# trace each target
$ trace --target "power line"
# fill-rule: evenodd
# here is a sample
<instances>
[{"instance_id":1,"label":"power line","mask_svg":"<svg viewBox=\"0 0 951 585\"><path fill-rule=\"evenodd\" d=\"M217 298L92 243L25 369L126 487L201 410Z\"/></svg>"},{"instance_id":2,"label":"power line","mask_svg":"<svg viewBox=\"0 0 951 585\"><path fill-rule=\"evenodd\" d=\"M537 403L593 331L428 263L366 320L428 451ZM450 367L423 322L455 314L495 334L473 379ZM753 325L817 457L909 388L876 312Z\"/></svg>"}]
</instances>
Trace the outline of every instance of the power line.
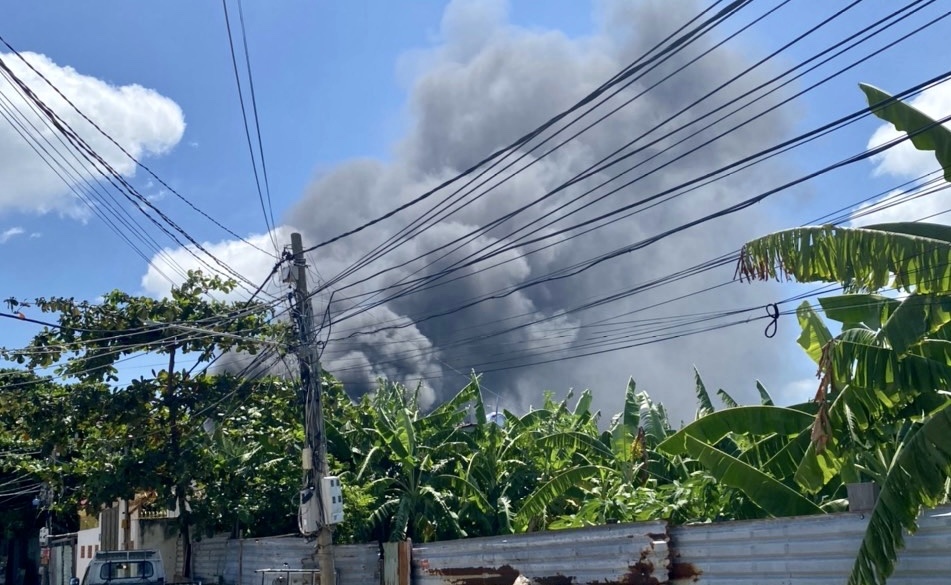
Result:
<instances>
[{"instance_id":1,"label":"power line","mask_svg":"<svg viewBox=\"0 0 951 585\"><path fill-rule=\"evenodd\" d=\"M280 250L273 233L274 228L273 209L269 215L269 207L271 203L269 185L267 178L259 120L253 86L253 80L247 44L246 33L240 0L238 1L239 11L239 17L244 45L245 57L250 88L253 113L261 161L264 174L264 182L267 193L267 204L262 187L262 182L258 172L258 166L252 143L251 133L238 65L227 4L227 0L222 0L222 4L235 80L242 114L242 118L258 196L266 227L276 251Z\"/></svg>"},{"instance_id":2,"label":"power line","mask_svg":"<svg viewBox=\"0 0 951 585\"><path fill-rule=\"evenodd\" d=\"M834 170L865 159L891 148L908 138L904 136L878 147L840 161L817 171L769 190L756 196L699 219L671 229L632 245L624 247L607 254L563 268L527 282L465 304L460 308L467 308L491 299L503 298L525 288L579 274L605 261L642 248L676 233L717 218L737 212L775 194ZM641 205L646 201L656 200L667 194L678 192L686 186L691 186L747 163L759 159L765 154L780 150L854 120L869 115L869 109L865 108L805 134L735 162L671 188L567 228L521 243L525 245L550 239L567 231L595 223ZM438 278L514 249L514 244L438 272L425 278L421 282L432 282ZM336 318L337 323L416 291L410 289L393 294L373 304ZM891 103L951 77L951 71L901 93L887 100ZM458 311L454 309L430 317L447 315Z\"/></svg>"},{"instance_id":3,"label":"power line","mask_svg":"<svg viewBox=\"0 0 951 585\"><path fill-rule=\"evenodd\" d=\"M131 161L146 172L167 190L203 217L233 237L254 248L265 253L267 252L231 230L202 210L167 183L150 168L131 154L98 124L90 118L70 99L41 72L36 68L0 34L0 41L34 73L39 77L62 99L78 114L88 123L122 152Z\"/></svg>"},{"instance_id":4,"label":"power line","mask_svg":"<svg viewBox=\"0 0 951 585\"><path fill-rule=\"evenodd\" d=\"M193 246L238 280L251 284L248 280L210 252L200 243L138 191L114 168L45 103L37 96L35 92L14 73L2 58L0 58L0 69L7 78L15 84L22 94L39 107L43 114L68 141L110 182L131 202L159 229L201 263L214 270L210 265L189 246L184 244L169 228L180 234ZM150 210L158 217L154 217L145 210Z\"/></svg>"},{"instance_id":5,"label":"power line","mask_svg":"<svg viewBox=\"0 0 951 585\"><path fill-rule=\"evenodd\" d=\"M515 151L510 152L474 177L405 227L359 259L355 263L328 282L325 286L333 285L387 253L391 252L433 225L462 210L544 159L568 143L604 121L619 111L768 16L789 2L785 0L729 36L702 52L656 82L599 117L510 175L454 209L443 212L441 217L436 217L440 212L440 206L448 208L458 203L551 141L680 52L724 21L711 19L656 55L645 58L667 40L661 42L643 56L643 66L637 68L637 75L628 75L626 83L615 88L611 93L601 97L575 118L508 164L483 179L485 175ZM464 238L468 241L495 227L499 223L493 222L449 243L454 245ZM671 38L702 17L702 13L667 37ZM390 268L395 269L406 265L430 254L430 252ZM607 83L601 87L611 87Z\"/></svg>"},{"instance_id":6,"label":"power line","mask_svg":"<svg viewBox=\"0 0 951 585\"><path fill-rule=\"evenodd\" d=\"M4 352L15 355L21 353L25 355L33 354L54 353L60 348L61 353L84 351L90 352L94 355L74 358L82 362L92 359L101 359L119 355L141 348L145 353L139 353L123 358L115 360L113 364L131 360L146 355L150 343L133 343L102 347L92 345L97 342L115 340L126 335L116 335L111 337L80 342L76 342L74 346L55 346L48 349L30 347L18 349L3 349ZM209 330L202 333L191 331L163 338L162 345L170 343L181 344L218 338L220 333ZM66 363L56 363L34 369L64 368L62 375L41 378L48 381L59 379L78 378L83 375L101 370L103 366L97 366L75 370L68 370L69 358ZM267 325L241 330L236 333L252 333L260 331ZM32 369L9 372L5 375L35 374ZM4 388L11 388L35 382L31 381L17 384L4 384ZM273 343L268 343L265 350L259 353L265 353L273 350ZM248 336L247 343L254 343L254 338ZM0 317L12 317L8 314L0 313ZM163 331L167 327L157 327L156 331ZM98 351L105 348L108 351Z\"/></svg>"},{"instance_id":7,"label":"power line","mask_svg":"<svg viewBox=\"0 0 951 585\"><path fill-rule=\"evenodd\" d=\"M863 114L867 114L867 110L863 110L862 112ZM875 53L872 54L877 54L877 53L882 51L884 49L878 49L880 50ZM895 43L890 44L884 48L888 48L888 46L892 46ZM902 38L909 38L907 37L911 35L904 35L906 36ZM932 23L937 21L939 19L935 19ZM870 35L866 37L866 39L871 37L871 35ZM837 54L840 54L845 51L841 51ZM858 43L854 44L851 46L856 46L857 44ZM836 45L837 46L841 46L841 42L840 44ZM868 30L868 26L866 29L862 29L864 30ZM900 95L898 96L896 96L896 98L900 97ZM880 23L884 21L879 21ZM879 32L881 31L877 31L875 32ZM939 17L942 18L944 17ZM922 29L917 29L920 30ZM865 40L864 38L863 40ZM850 46L849 48L851 48ZM341 300L343 300L342 298ZM867 57L866 58L867 60Z\"/></svg>"},{"instance_id":8,"label":"power line","mask_svg":"<svg viewBox=\"0 0 951 585\"><path fill-rule=\"evenodd\" d=\"M602 305L661 284L669 283L729 263L735 263L739 255L737 251L666 277L661 277L650 283L627 290L620 294L611 295L548 317L543 317L508 328L450 342L433 349L420 351L411 350L388 355L393 361L431 356L435 356L436 352L443 352L454 347L488 339L557 318L563 317L571 313ZM951 188L951 184L946 184L940 176L929 181L909 192L891 195L858 212L842 215L835 223L879 212L915 199ZM563 329L579 331L599 326L621 327L635 323L649 324L672 319L663 317L636 321L617 321L619 317L627 316L718 289L732 282L731 280L704 289L665 300L584 325ZM936 171L904 183L899 188L912 184L942 171ZM894 190L890 189L859 201L860 204ZM837 210L815 221L820 221L837 213ZM546 331L546 339L551 339L551 333L558 331ZM503 322L512 318L497 319L495 322ZM347 367L335 373L350 371ZM947 211L940 211L931 215L939 215ZM530 343L522 340L513 343ZM570 349L575 350L578 346L572 345ZM359 331L354 334L370 333ZM682 320L682 316L672 318ZM536 345L532 349L540 349ZM760 307L753 307L750 311Z\"/></svg>"},{"instance_id":9,"label":"power line","mask_svg":"<svg viewBox=\"0 0 951 585\"><path fill-rule=\"evenodd\" d=\"M366 223L305 249L304 253L308 253L365 230L430 197L460 179L471 174L480 168L502 156L510 153L530 141L574 112L595 100L610 89L643 67L644 63L641 58L631 64L570 108L550 119L540 126L512 143L488 156L457 175L434 188ZM709 20L718 20L742 8L752 0L735 0ZM679 38L674 47L688 40L689 36Z\"/></svg>"},{"instance_id":10,"label":"power line","mask_svg":"<svg viewBox=\"0 0 951 585\"><path fill-rule=\"evenodd\" d=\"M222 326L259 311L263 311L278 304L282 299L265 303L254 304L254 300L282 264L283 260L276 263L270 272L247 300L242 303L239 310L202 319L148 324L135 328L119 329L97 329L68 326L53 322L30 318L20 314L0 312L0 317L34 324L71 333L82 333L94 335L103 333L107 336L93 339L68 341L45 348L26 348L15 350L0 347L0 353L11 354L80 352L80 350L101 349L104 343L131 336L154 333L177 327L194 327L201 324L207 327ZM238 333L248 333L262 330L264 325L240 331L218 332L208 329L201 329L208 332L197 336L192 331L190 336L180 337L173 335L172 339L180 343L218 336L232 336ZM147 340L111 347L112 351L104 353L98 353L96 357L105 357L125 352L133 348L146 348L154 343ZM248 337L247 342L255 341Z\"/></svg>"},{"instance_id":11,"label":"power line","mask_svg":"<svg viewBox=\"0 0 951 585\"><path fill-rule=\"evenodd\" d=\"M399 282L378 290L360 294L353 297L341 297L341 301L362 296L376 296L380 291L395 288L403 284L415 284L433 281L459 269L467 267L497 255L505 253L525 245L541 241L545 239L553 239L579 227L596 222L621 212L641 206L646 202L660 199L662 202L696 189L690 189L689 191L679 192L684 188L708 179L707 183L701 183L698 187L713 181L717 175L733 169L740 170L747 168L756 162L757 159L764 160L772 157L774 152L777 154L788 150L797 144L805 144L815 137L821 136L837 126L843 126L856 120L870 115L868 110L863 108L850 116L845 117L805 135L799 137L776 146L767 150L741 160L703 176L691 182L685 183L671 189L666 190L654 196L641 200L612 213L563 229L547 234L542 238L531 239L523 242L529 234L524 235L514 242L507 242L507 239L535 223L539 222L542 218L537 219L525 226L503 237L498 239L497 244L493 244L488 251L480 250L480 255L471 254L465 258L456 262L448 268L445 268L433 275L405 282L405 278ZM802 91L767 110L747 120L738 126L724 132L683 154L652 170L646 174L643 174L628 182L602 195L595 200L579 208L572 211L567 215L551 220L547 223L531 231L531 233L537 233L541 231L564 218L596 203L604 198L632 185L636 182L667 167L674 163L723 137L727 134L743 126L764 115L770 111L786 103L808 91L829 80L869 58L873 55L877 54L899 41L895 41L843 69ZM492 222L485 228L480 228L460 237L449 243L450 246L464 240L464 243L484 232L511 218L532 206L537 204L567 187L577 182L579 175L574 178L542 196L527 204ZM663 153L691 138L689 136L674 144L669 146L660 152L653 155L648 159L623 172L619 175L613 177L584 192L567 203L562 205L554 210L554 213L562 209L572 202L576 201L635 169ZM400 264L380 271L371 276L347 285L342 288L349 288L386 272L406 265L414 261L420 259L438 250L435 250L418 256L412 260ZM711 124L707 125L704 129L708 128L729 116L752 104L748 104L736 109ZM760 88L784 76L798 68L798 65L792 69L768 82L759 86ZM853 47L881 31L877 31L847 48L837 54L841 54L846 50ZM448 252L443 253L438 260L459 249L464 244L460 244ZM631 216L637 211L624 215L602 225L608 225L615 221ZM929 26L946 17L951 13L947 13L924 26ZM881 20L877 23L870 25L873 27L902 11L898 11ZM902 40L919 31L925 27L921 27L898 40ZM594 172L590 169L583 174L584 177L593 176ZM821 55L840 45L839 43L819 54ZM638 150L637 152L654 144L658 141L656 140ZM573 235L556 243L563 243L568 240L573 239ZM608 166L603 164L598 170L599 172ZM689 125L706 117L706 115L693 121ZM913 14L913 12L900 18L899 21ZM502 248L498 248L498 245L506 241L506 243ZM415 274L425 269L425 266L416 271ZM913 90L909 90L909 94L916 92L914 87ZM867 30L872 27L867 27L857 35ZM391 297L383 302L387 302L395 297ZM405 293L416 292L413 290L409 290ZM755 102L766 96L760 96ZM628 143L628 146L634 143L636 140ZM610 155L601 161L603 161L614 155ZM373 307L383 303L375 303ZM620 161L615 161L609 164L614 164ZM752 92L747 92L744 97ZM716 110L707 114L713 114ZM816 67L813 67L808 70L810 71ZM539 249L539 250L547 248L548 246ZM671 116L667 121L672 120ZM496 250L491 250L494 246ZM785 83L791 82L791 79ZM586 230L585 233L592 230ZM474 260L466 261L474 258ZM432 261L429 265L433 265ZM887 26L892 26L894 23ZM754 88L754 91L759 88Z\"/></svg>"},{"instance_id":12,"label":"power line","mask_svg":"<svg viewBox=\"0 0 951 585\"><path fill-rule=\"evenodd\" d=\"M150 235L144 231L126 209L118 205L114 196L100 188L98 184L91 182L87 173L68 160L66 155L70 154L79 164L84 165L77 153L68 146L62 137L33 103L21 95L26 103L62 146L62 151L52 141L25 113L20 111L8 96L0 91L0 114L35 153L79 200L107 225L113 232L123 240L148 264L150 259L115 222L122 224L144 244L152 249L156 255L165 259L168 265L184 277L184 270L173 261ZM170 282L174 282L164 273L160 267L156 266L156 271ZM91 199L102 203L101 208L93 203ZM84 194L82 184L86 185ZM109 198L116 204L110 204Z\"/></svg>"},{"instance_id":13,"label":"power line","mask_svg":"<svg viewBox=\"0 0 951 585\"><path fill-rule=\"evenodd\" d=\"M442 255L389 287L394 287L457 251L480 236L489 232L517 215L568 188L609 168L663 140L667 140L670 136L687 128L726 107L725 105L709 112L672 131L668 131L650 143L613 161L609 161L624 150L656 130L663 128L670 122L696 105L706 100L712 96L813 32L840 16L846 11L855 6L857 1L847 6L745 70L680 110L666 119L658 123L642 134L601 159L577 175L541 197L481 227L455 239L439 249L430 251L419 255L414 258L383 270L349 285L345 288L361 283L387 272L406 266L435 252L442 251ZM440 220L444 220L451 214L459 211L504 184L554 152L570 141L626 106L724 44L768 16L787 3L783 2L760 16L670 73L660 80L644 89L582 129L505 178L489 187L484 191L450 212L445 213ZM656 154L649 159L611 179L615 180L679 144L693 136L688 137ZM783 76L779 76L748 91L742 95L733 99L731 103L735 103ZM540 218L497 240L501 242L538 222ZM477 188L483 186L500 174L501 170L471 190L466 195L473 193ZM580 195L577 199L586 195L610 181L606 182ZM516 162L527 156L544 143L523 154ZM565 204L555 209L552 213L556 213L569 204ZM347 276L356 269L352 268L341 274ZM752 104L770 94L770 92L753 101ZM602 196L598 200L602 199L613 192ZM447 252L444 248L452 246ZM359 261L354 267L360 267ZM627 88L626 84L621 89ZM569 125L561 130L567 129ZM919 2L924 0L915 0Z\"/></svg>"},{"instance_id":14,"label":"power line","mask_svg":"<svg viewBox=\"0 0 951 585\"><path fill-rule=\"evenodd\" d=\"M242 0L238 0L238 10L245 56L245 59L249 85L252 109L257 137L258 149L260 154L263 178L267 197L268 209L268 213L270 217L270 222L273 227L277 225L274 218L272 202L262 136L259 117L256 102L256 95L250 59L250 53L248 47L246 30L243 12ZM280 249L275 240L275 249L279 251Z\"/></svg>"}]
</instances>

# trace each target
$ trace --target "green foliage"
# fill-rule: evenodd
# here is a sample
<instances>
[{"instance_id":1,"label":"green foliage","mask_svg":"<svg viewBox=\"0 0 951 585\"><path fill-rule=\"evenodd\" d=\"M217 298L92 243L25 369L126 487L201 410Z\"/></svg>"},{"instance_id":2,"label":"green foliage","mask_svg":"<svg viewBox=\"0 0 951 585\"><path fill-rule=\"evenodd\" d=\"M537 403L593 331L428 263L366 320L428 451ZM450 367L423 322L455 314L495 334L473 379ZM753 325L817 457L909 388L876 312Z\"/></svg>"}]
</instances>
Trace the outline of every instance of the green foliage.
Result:
<instances>
[{"instance_id":1,"label":"green foliage","mask_svg":"<svg viewBox=\"0 0 951 585\"><path fill-rule=\"evenodd\" d=\"M951 402L945 389L951 386L951 226L917 223L893 223L854 228L827 226L795 228L764 236L743 246L738 271L745 279L793 279L841 284L846 294L818 299L824 316L806 301L798 307L799 344L819 367L815 403L778 408L766 388L756 381L761 406L740 406L724 389L715 393L727 408L717 411L699 371L693 370L697 419L675 432L663 405L628 381L621 411L603 428L590 391L558 400L548 393L540 407L519 416L506 410L504 426L489 421L477 376L452 398L427 413L418 403L419 391L381 380L376 391L354 402L329 374L324 379L328 449L332 469L343 481L347 520L335 529L338 543L411 538L416 542L663 518L675 523L819 513L841 509L843 483L873 479L883 486L849 582L882 584L893 569L903 530L913 531L920 509L946 499L951 468ZM112 291L98 305L69 298L36 299L36 308L55 317L59 326L41 330L26 349L0 352L15 368L0 371L0 485L16 486L15 496L0 496L0 520L7 531L29 527L31 490L45 483L57 494L53 508L61 518L124 498L155 507L190 504L180 526L206 532L242 530L250 536L295 532L303 430L296 382L277 378L203 373L216 354L233 351L256 355L262 339L287 339L287 329L268 323L267 306L218 301L213 296L233 290L232 281L193 273L164 300ZM951 133L918 111L869 86L862 86L875 115L912 134L916 148L933 151L951 180ZM162 356L169 366L142 378L120 381L118 361L146 353ZM199 335L164 325L172 322L230 335ZM901 300L880 293L887 287L907 293ZM40 369L52 369L59 381L39 376ZM835 334L826 322L842 325Z\"/></svg>"},{"instance_id":2,"label":"green foliage","mask_svg":"<svg viewBox=\"0 0 951 585\"><path fill-rule=\"evenodd\" d=\"M265 306L214 300L213 295L231 291L235 283L190 272L185 282L164 299L134 296L116 290L105 295L99 305L67 298L37 299L33 306L54 316L58 326L42 329L26 348L3 352L2 357L21 366L16 375L33 378L29 383L2 381L3 405L11 405L15 416L0 419L0 436L13 435L32 442L37 448L32 458L0 462L0 473L29 473L36 481L48 484L55 495L55 510L68 517L81 507L94 512L122 497L148 506L186 508L181 504L188 498L190 511L179 515L180 526L186 533L190 526L211 530L228 523L257 519L274 497L249 503L240 488L266 481L287 447L273 436L276 421L265 431L254 425L269 425L254 404L248 380L202 373L214 356L227 351L258 352L260 338L284 334L281 327L267 325ZM145 354L162 355L169 366L148 376L125 381L119 380L117 363L124 358ZM214 442L201 430L204 420L217 417L225 423ZM230 334L226 337L183 331L166 323L184 324ZM35 373L41 368L51 368L62 382L47 381Z\"/></svg>"},{"instance_id":3,"label":"green foliage","mask_svg":"<svg viewBox=\"0 0 951 585\"><path fill-rule=\"evenodd\" d=\"M735 399L731 396L723 389L717 389L717 395L719 399L729 408L733 408L739 406Z\"/></svg>"},{"instance_id":4,"label":"green foliage","mask_svg":"<svg viewBox=\"0 0 951 585\"><path fill-rule=\"evenodd\" d=\"M948 478L951 473L951 408L947 408L951 403L946 403L945 407L931 415L911 429L898 449L898 454L890 464L878 499L869 520L869 525L850 579L850 585L883 585L893 570L898 551L904 544L903 531L915 532L917 525L916 520L923 506L935 506L945 502L948 492Z\"/></svg>"},{"instance_id":5,"label":"green foliage","mask_svg":"<svg viewBox=\"0 0 951 585\"><path fill-rule=\"evenodd\" d=\"M747 277L790 275L840 283L853 293L819 299L825 317L843 326L835 335L813 307L804 302L796 312L803 330L798 342L819 367L816 403L778 408L763 384L756 382L761 406L741 406L722 388L717 395L727 408L716 410L700 373L694 370L697 419L675 432L664 407L629 380L621 411L603 428L590 391L558 400L548 393L540 407L519 416L507 411L504 426L489 421L476 376L454 397L428 412L418 405L418 391L382 380L375 392L353 402L334 378L324 375L328 446L333 472L342 478L348 519L335 529L338 543L411 538L416 542L653 519L688 522L821 513L841 508L843 483L875 478L884 488L856 566L855 578L878 583L891 570L903 527L912 529L919 509L946 496L949 457L947 395L935 390L951 385L951 274L938 269L951 233L937 228L899 225L859 229L805 228L763 238L745 248L741 266ZM284 334L266 324L262 310L209 300L205 295L229 284L196 276L169 300L159 301L112 293L101 307L59 298L39 303L43 310L59 313L64 329L42 331L28 349L6 355L26 368L0 373L5 400L0 401L0 449L24 448L0 462L0 480L16 474L58 486L62 513L134 496L153 506L171 505L180 495L190 502L189 524L204 532L241 529L251 537L295 531L303 431L295 381L194 373L194 368L174 368L175 358L186 354L205 364L217 351L256 351L258 336ZM144 352L165 355L171 367L123 384L116 383L118 358ZM163 319L191 322L248 337L220 342L149 325ZM70 383L57 385L30 372L53 365ZM909 293L902 301L875 293L884 284L898 285ZM901 256L936 252L928 259ZM214 421L213 433L201 428Z\"/></svg>"},{"instance_id":6,"label":"green foliage","mask_svg":"<svg viewBox=\"0 0 951 585\"><path fill-rule=\"evenodd\" d=\"M767 389L765 387L758 379L756 382L756 387L761 399L761 404L765 406L773 406L774 404L773 400Z\"/></svg>"},{"instance_id":7,"label":"green foliage","mask_svg":"<svg viewBox=\"0 0 951 585\"><path fill-rule=\"evenodd\" d=\"M793 409L773 406L742 406L717 412L695 421L661 443L658 448L672 455L683 454L687 449L687 438L693 438L714 445L734 433L741 433L754 436L774 435L795 436L812 423L814 417L808 413Z\"/></svg>"},{"instance_id":8,"label":"green foliage","mask_svg":"<svg viewBox=\"0 0 951 585\"><path fill-rule=\"evenodd\" d=\"M714 412L715 410L709 394L698 370L695 366L694 368L695 386L695 391L698 403L698 409L695 418L699 419Z\"/></svg>"},{"instance_id":9,"label":"green foliage","mask_svg":"<svg viewBox=\"0 0 951 585\"><path fill-rule=\"evenodd\" d=\"M881 229L820 226L795 228L774 233L749 242L743 247L738 271L742 278L761 279L792 277L801 282L822 282L841 283L850 291L876 291L888 287L922 293L941 293L948 290L951 283L951 244L943 240Z\"/></svg>"},{"instance_id":10,"label":"green foliage","mask_svg":"<svg viewBox=\"0 0 951 585\"><path fill-rule=\"evenodd\" d=\"M792 488L775 479L771 476L707 443L702 442L687 434L684 439L684 450L703 465L717 480L725 485L739 489L754 503L771 516L783 516L814 514L822 512L818 506Z\"/></svg>"},{"instance_id":11,"label":"green foliage","mask_svg":"<svg viewBox=\"0 0 951 585\"><path fill-rule=\"evenodd\" d=\"M800 228L766 236L744 246L739 273L750 278L792 276L800 281L839 282L849 294L819 299L828 319L841 323L841 332L834 336L806 303L797 311L803 331L798 342L819 365L818 410L811 425L810 444L802 453L793 478L804 493L830 496L843 483L876 480L883 489L852 572L851 583L883 583L893 567L902 542L901 529L913 530L923 505L933 505L945 497L951 470L947 440L949 398L942 390L951 384L951 227L919 223L911 224L883 224L860 229L824 227ZM886 119L912 115L900 123L899 129L916 129L927 122L894 103L888 110L875 112ZM947 142L918 141L916 146L937 148L940 160L947 161ZM902 300L875 294L888 285L908 293ZM946 139L948 130L941 129L936 133Z\"/></svg>"}]
</instances>

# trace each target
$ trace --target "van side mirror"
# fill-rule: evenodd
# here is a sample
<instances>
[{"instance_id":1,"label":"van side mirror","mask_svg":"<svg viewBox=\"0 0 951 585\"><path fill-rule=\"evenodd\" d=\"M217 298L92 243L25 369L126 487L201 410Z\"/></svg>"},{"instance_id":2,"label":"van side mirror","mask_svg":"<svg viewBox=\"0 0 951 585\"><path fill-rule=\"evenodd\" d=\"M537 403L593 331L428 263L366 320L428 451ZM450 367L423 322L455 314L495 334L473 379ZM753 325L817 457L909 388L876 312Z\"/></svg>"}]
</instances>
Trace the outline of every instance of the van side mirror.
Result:
<instances>
[{"instance_id":1,"label":"van side mirror","mask_svg":"<svg viewBox=\"0 0 951 585\"><path fill-rule=\"evenodd\" d=\"M71 577L69 580L69 585L80 585L80 580L76 577Z\"/></svg>"}]
</instances>

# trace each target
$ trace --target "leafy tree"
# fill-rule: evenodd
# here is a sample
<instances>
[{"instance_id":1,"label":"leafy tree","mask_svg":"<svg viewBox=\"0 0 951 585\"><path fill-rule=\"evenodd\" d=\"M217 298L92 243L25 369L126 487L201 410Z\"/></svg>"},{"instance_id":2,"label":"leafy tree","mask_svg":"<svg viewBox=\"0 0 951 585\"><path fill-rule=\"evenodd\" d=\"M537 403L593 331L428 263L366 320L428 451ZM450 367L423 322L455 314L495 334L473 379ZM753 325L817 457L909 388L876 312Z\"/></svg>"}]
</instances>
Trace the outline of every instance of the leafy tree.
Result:
<instances>
[{"instance_id":1,"label":"leafy tree","mask_svg":"<svg viewBox=\"0 0 951 585\"><path fill-rule=\"evenodd\" d=\"M808 430L814 418L810 413L800 410L769 406L748 406L732 408L708 415L689 425L659 445L659 449L671 455L688 455L702 465L722 484L738 489L748 496L752 502L770 516L798 515L820 513L819 507L784 480L794 475L798 459L807 447Z\"/></svg>"},{"instance_id":2,"label":"leafy tree","mask_svg":"<svg viewBox=\"0 0 951 585\"><path fill-rule=\"evenodd\" d=\"M71 469L82 480L81 497L93 510L118 498L132 499L138 493L156 493L161 504L179 508L179 523L186 545L186 568L190 549L189 528L195 522L189 500L195 500L195 480L204 466L200 440L202 414L216 399L223 400L229 396L216 378L197 368L210 363L218 353L232 350L256 353L262 336L276 332L267 322L265 305L218 301L212 295L231 292L236 283L192 271L182 285L173 288L169 298L155 299L114 291L104 296L102 303L78 302L70 298L37 299L33 306L56 316L57 326L43 329L25 349L4 353L4 357L30 370L52 366L57 375L77 382L85 391L98 392L96 405L84 411L90 417ZM168 366L150 376L120 383L117 364L122 358L148 352L166 357ZM226 334L198 334L169 325L192 325ZM176 364L186 357L192 362L187 368ZM70 425L56 425L60 432L70 432ZM103 395L105 383L113 386Z\"/></svg>"},{"instance_id":3,"label":"leafy tree","mask_svg":"<svg viewBox=\"0 0 951 585\"><path fill-rule=\"evenodd\" d=\"M73 511L81 498L76 470L82 468L76 457L83 444L91 436L98 436L99 430L87 414L98 407L109 392L105 385L85 383L67 385L18 369L0 370L0 470L0 516L4 527L32 525L38 515L31 502L40 495L40 486L47 486L54 497L41 505L52 513L53 528L64 533L76 529Z\"/></svg>"},{"instance_id":4,"label":"leafy tree","mask_svg":"<svg viewBox=\"0 0 951 585\"><path fill-rule=\"evenodd\" d=\"M231 398L206 415L208 436L195 435L196 447L205 463L194 480L201 497L192 502L192 507L204 521L203 526L208 532L229 528L236 536L240 528L246 536L262 536L297 532L297 508L293 496L300 488L301 473L299 447L304 441L303 416L298 404L298 386L292 381L270 376L255 380L248 380L221 374L215 381L228 391L216 393Z\"/></svg>"}]
</instances>

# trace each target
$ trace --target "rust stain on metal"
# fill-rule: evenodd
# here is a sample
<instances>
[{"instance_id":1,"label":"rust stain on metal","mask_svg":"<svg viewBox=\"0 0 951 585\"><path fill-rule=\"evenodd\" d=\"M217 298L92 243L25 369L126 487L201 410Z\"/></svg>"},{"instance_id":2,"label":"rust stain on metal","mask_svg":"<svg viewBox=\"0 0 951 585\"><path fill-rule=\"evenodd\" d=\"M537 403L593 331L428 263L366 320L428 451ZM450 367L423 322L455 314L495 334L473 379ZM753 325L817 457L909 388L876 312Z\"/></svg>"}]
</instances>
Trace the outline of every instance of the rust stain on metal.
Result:
<instances>
[{"instance_id":1,"label":"rust stain on metal","mask_svg":"<svg viewBox=\"0 0 951 585\"><path fill-rule=\"evenodd\" d=\"M432 569L427 573L448 578L448 582L454 585L511 585L521 573L508 564L498 568L479 567ZM610 580L600 581L600 585L661 585L666 581L660 581L654 574L654 567L651 562L644 560L629 566L629 571L618 580ZM532 583L539 585L574 585L578 583L574 576L558 575L532 577Z\"/></svg>"},{"instance_id":2,"label":"rust stain on metal","mask_svg":"<svg viewBox=\"0 0 951 585\"><path fill-rule=\"evenodd\" d=\"M511 585L522 573L507 563L499 567L453 567L433 568L427 559L421 559L419 565L427 574L444 578L444 582L453 585ZM662 575L655 574L655 542L669 543L669 536L665 533L649 533L640 535L631 535L627 538L646 536L651 540L640 552L638 561L628 565L627 570L623 575L598 581L597 585L662 585L668 583L667 566L667 558L665 554L661 569ZM530 576L531 582L538 585L581 585L575 576L558 573L554 575ZM699 576L699 571L694 572Z\"/></svg>"},{"instance_id":3,"label":"rust stain on metal","mask_svg":"<svg viewBox=\"0 0 951 585\"><path fill-rule=\"evenodd\" d=\"M447 577L455 585L511 585L520 573L509 565L504 565L498 568L482 568L478 567L433 569L428 571L430 574Z\"/></svg>"},{"instance_id":4,"label":"rust stain on metal","mask_svg":"<svg viewBox=\"0 0 951 585\"><path fill-rule=\"evenodd\" d=\"M690 580L695 582L698 581L703 572L703 571L691 563L685 562L673 562L670 568L669 575L672 580Z\"/></svg>"},{"instance_id":5,"label":"rust stain on metal","mask_svg":"<svg viewBox=\"0 0 951 585\"><path fill-rule=\"evenodd\" d=\"M654 575L654 567L652 563L642 559L641 561L629 566L629 570L618 583L618 585L660 585L661 581ZM642 552L642 558L646 556Z\"/></svg>"},{"instance_id":6,"label":"rust stain on metal","mask_svg":"<svg viewBox=\"0 0 951 585\"><path fill-rule=\"evenodd\" d=\"M532 583L536 583L539 585L571 585L577 582L572 577L560 575L554 575L556 576L542 577L537 577L532 580Z\"/></svg>"}]
</instances>

